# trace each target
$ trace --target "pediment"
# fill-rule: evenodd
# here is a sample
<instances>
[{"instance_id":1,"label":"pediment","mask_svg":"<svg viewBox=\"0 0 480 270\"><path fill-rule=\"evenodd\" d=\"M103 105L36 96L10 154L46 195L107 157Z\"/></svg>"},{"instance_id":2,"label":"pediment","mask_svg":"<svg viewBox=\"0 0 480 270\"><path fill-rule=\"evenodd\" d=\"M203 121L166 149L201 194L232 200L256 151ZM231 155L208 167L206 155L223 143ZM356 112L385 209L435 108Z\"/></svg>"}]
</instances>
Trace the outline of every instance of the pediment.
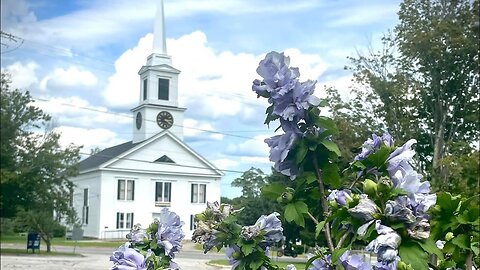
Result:
<instances>
[{"instance_id":1,"label":"pediment","mask_svg":"<svg viewBox=\"0 0 480 270\"><path fill-rule=\"evenodd\" d=\"M150 70L153 71L166 72L168 73L179 74L180 72L181 71L167 64L160 64L158 65L146 66L142 66L138 73L140 75Z\"/></svg>"},{"instance_id":2,"label":"pediment","mask_svg":"<svg viewBox=\"0 0 480 270\"><path fill-rule=\"evenodd\" d=\"M183 174L202 175L214 177L220 177L224 175L221 171L212 164L167 130L156 135L140 143L133 148L107 163L103 164L103 168L107 169L152 172L157 172L173 174Z\"/></svg>"}]
</instances>

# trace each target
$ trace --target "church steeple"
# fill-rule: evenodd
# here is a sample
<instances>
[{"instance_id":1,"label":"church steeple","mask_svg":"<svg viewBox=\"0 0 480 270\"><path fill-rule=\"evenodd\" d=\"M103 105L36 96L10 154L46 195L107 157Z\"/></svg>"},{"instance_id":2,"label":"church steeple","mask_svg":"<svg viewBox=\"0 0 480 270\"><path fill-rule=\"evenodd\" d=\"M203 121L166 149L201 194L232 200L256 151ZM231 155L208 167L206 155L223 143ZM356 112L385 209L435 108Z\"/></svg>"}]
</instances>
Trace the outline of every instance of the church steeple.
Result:
<instances>
[{"instance_id":1,"label":"church steeple","mask_svg":"<svg viewBox=\"0 0 480 270\"><path fill-rule=\"evenodd\" d=\"M153 48L152 53L167 55L166 38L165 31L164 8L163 4L163 0L161 0L157 2L157 7L155 19L154 32Z\"/></svg>"},{"instance_id":2,"label":"church steeple","mask_svg":"<svg viewBox=\"0 0 480 270\"><path fill-rule=\"evenodd\" d=\"M167 54L163 0L157 0L157 10L155 19L152 52L147 58L146 64L139 70L140 80L140 91L139 105L131 110L134 116L133 131L133 143L142 141L162 131L167 129L176 136L181 139L183 138L183 115L185 108L178 107L178 76L180 71L172 67L172 62L171 57Z\"/></svg>"}]
</instances>

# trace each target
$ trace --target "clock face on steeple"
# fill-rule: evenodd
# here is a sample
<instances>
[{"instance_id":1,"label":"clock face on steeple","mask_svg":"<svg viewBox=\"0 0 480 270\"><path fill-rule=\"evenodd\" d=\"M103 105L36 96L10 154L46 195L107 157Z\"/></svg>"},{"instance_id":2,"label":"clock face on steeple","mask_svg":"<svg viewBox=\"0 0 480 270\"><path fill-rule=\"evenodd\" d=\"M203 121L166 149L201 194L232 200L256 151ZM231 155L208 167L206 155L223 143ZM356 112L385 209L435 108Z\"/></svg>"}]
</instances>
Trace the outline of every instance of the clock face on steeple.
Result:
<instances>
[{"instance_id":1,"label":"clock face on steeple","mask_svg":"<svg viewBox=\"0 0 480 270\"><path fill-rule=\"evenodd\" d=\"M137 112L136 117L136 127L139 131L142 125L142 116L141 112Z\"/></svg>"},{"instance_id":2,"label":"clock face on steeple","mask_svg":"<svg viewBox=\"0 0 480 270\"><path fill-rule=\"evenodd\" d=\"M158 113L156 120L158 125L163 129L168 129L171 127L172 127L174 120L173 116L167 111L162 111Z\"/></svg>"}]
</instances>

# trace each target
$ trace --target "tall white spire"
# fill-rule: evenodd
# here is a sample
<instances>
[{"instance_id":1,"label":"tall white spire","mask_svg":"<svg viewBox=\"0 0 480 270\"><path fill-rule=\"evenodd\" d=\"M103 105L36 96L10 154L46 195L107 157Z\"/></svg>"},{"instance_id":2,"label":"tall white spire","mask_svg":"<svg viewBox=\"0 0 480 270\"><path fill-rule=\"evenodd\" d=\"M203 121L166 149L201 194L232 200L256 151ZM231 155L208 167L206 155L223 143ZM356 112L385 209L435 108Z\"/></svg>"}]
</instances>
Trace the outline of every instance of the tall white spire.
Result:
<instances>
[{"instance_id":1,"label":"tall white spire","mask_svg":"<svg viewBox=\"0 0 480 270\"><path fill-rule=\"evenodd\" d=\"M157 7L155 19L154 29L154 33L153 48L152 53L157 54L167 55L165 27L163 0L157 0Z\"/></svg>"}]
</instances>

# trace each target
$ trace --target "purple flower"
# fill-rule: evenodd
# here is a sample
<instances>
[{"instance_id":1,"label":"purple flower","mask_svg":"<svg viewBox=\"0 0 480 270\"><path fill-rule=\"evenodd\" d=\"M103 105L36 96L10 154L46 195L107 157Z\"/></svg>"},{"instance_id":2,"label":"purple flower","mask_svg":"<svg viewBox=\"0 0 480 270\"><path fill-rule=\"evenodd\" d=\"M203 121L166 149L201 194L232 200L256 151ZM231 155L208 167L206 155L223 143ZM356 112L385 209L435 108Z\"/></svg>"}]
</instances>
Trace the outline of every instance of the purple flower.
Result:
<instances>
[{"instance_id":1,"label":"purple flower","mask_svg":"<svg viewBox=\"0 0 480 270\"><path fill-rule=\"evenodd\" d=\"M396 256L392 261L388 262L384 261L380 261L376 263L375 268L377 270L395 270L397 269L397 265L400 260L400 257Z\"/></svg>"},{"instance_id":2,"label":"purple flower","mask_svg":"<svg viewBox=\"0 0 480 270\"><path fill-rule=\"evenodd\" d=\"M368 138L363 144L361 153L357 155L354 159L355 160L363 160L365 159L371 154L377 150L381 147L381 138L376 135L377 134L372 134L372 138Z\"/></svg>"},{"instance_id":3,"label":"purple flower","mask_svg":"<svg viewBox=\"0 0 480 270\"><path fill-rule=\"evenodd\" d=\"M290 264L286 266L286 270L297 270L295 266L296 265Z\"/></svg>"},{"instance_id":4,"label":"purple flower","mask_svg":"<svg viewBox=\"0 0 480 270\"><path fill-rule=\"evenodd\" d=\"M280 53L273 51L266 55L264 59L260 61L259 65L256 71L263 78L263 82L267 85L267 92L270 92L273 97L277 97L279 95L283 95L291 89L291 85L294 80L299 77L298 69L289 67L290 62L290 58L285 56L284 53Z\"/></svg>"},{"instance_id":5,"label":"purple flower","mask_svg":"<svg viewBox=\"0 0 480 270\"><path fill-rule=\"evenodd\" d=\"M298 119L304 118L305 111L312 106L316 106L320 103L320 99L312 95L315 88L316 81L309 80L305 82L300 82L296 79L293 89L284 95L280 96L277 98L271 100L274 105L273 113L281 117L285 120L291 121L298 122Z\"/></svg>"},{"instance_id":6,"label":"purple flower","mask_svg":"<svg viewBox=\"0 0 480 270\"><path fill-rule=\"evenodd\" d=\"M382 225L378 219L375 224L377 233L379 234L376 239L369 243L365 249L368 251L373 252L377 254L377 260L383 262L389 262L394 261L398 254L398 247L401 241L401 237L391 228L387 226Z\"/></svg>"},{"instance_id":7,"label":"purple flower","mask_svg":"<svg viewBox=\"0 0 480 270\"><path fill-rule=\"evenodd\" d=\"M363 144L361 153L357 155L354 159L355 160L363 160L376 151L381 148L382 144L388 147L392 147L394 145L394 141L392 137L389 133L386 132L380 137L375 134L376 133L372 134L372 138L368 138Z\"/></svg>"},{"instance_id":8,"label":"purple flower","mask_svg":"<svg viewBox=\"0 0 480 270\"><path fill-rule=\"evenodd\" d=\"M137 225L134 225L130 233L126 236L132 244L143 244L146 238L148 241L150 237L149 236L144 229L142 229L140 224L135 224Z\"/></svg>"},{"instance_id":9,"label":"purple flower","mask_svg":"<svg viewBox=\"0 0 480 270\"><path fill-rule=\"evenodd\" d=\"M391 176L395 175L398 170L405 172L412 169L410 163L411 163L416 152L410 148L417 142L415 139L411 139L402 146L398 148L393 152L392 152L387 160L388 162L388 167L387 169L390 175Z\"/></svg>"},{"instance_id":10,"label":"purple flower","mask_svg":"<svg viewBox=\"0 0 480 270\"><path fill-rule=\"evenodd\" d=\"M345 270L372 270L372 267L369 261L367 261L365 257L360 255L356 254L350 256L350 251L348 250L343 253L343 254L339 259L341 263Z\"/></svg>"},{"instance_id":11,"label":"purple flower","mask_svg":"<svg viewBox=\"0 0 480 270\"><path fill-rule=\"evenodd\" d=\"M242 255L242 254L240 249L241 248L234 244L228 247L227 247L225 251L229 261L229 264L232 265L232 270L236 269L239 264L240 264L240 260L239 259Z\"/></svg>"},{"instance_id":12,"label":"purple flower","mask_svg":"<svg viewBox=\"0 0 480 270\"><path fill-rule=\"evenodd\" d=\"M385 216L392 220L393 221L401 221L409 223L411 223L415 222L416 218L412 211L410 207L411 207L406 196L399 196L394 201L390 200L386 202L385 209Z\"/></svg>"},{"instance_id":13,"label":"purple flower","mask_svg":"<svg viewBox=\"0 0 480 270\"><path fill-rule=\"evenodd\" d=\"M331 257L331 255L329 255L324 258L326 259L321 259L319 258L314 260L308 270L333 270L334 268L332 264ZM308 254L307 257L309 259L314 256L312 254Z\"/></svg>"},{"instance_id":14,"label":"purple flower","mask_svg":"<svg viewBox=\"0 0 480 270\"><path fill-rule=\"evenodd\" d=\"M332 190L328 197L327 196L327 200L332 202L335 201L340 205L343 206L348 205L346 204L350 201L352 201L351 192L350 190L346 189L342 190Z\"/></svg>"},{"instance_id":15,"label":"purple flower","mask_svg":"<svg viewBox=\"0 0 480 270\"><path fill-rule=\"evenodd\" d=\"M115 270L146 270L148 265L147 259L152 255L151 249L148 251L146 257L145 257L136 250L129 247L129 243L126 243L118 248L113 254L110 258L110 261L114 262L114 266L110 269Z\"/></svg>"},{"instance_id":16,"label":"purple flower","mask_svg":"<svg viewBox=\"0 0 480 270\"><path fill-rule=\"evenodd\" d=\"M437 200L436 194L435 194L414 193L416 194L411 194L409 197L410 203L412 206L417 217L419 216L426 215L426 213L430 208L436 204L436 200Z\"/></svg>"},{"instance_id":17,"label":"purple flower","mask_svg":"<svg viewBox=\"0 0 480 270\"><path fill-rule=\"evenodd\" d=\"M267 216L263 215L259 217L255 224L251 226L244 226L241 231L241 235L245 240L250 240L256 237L262 233L262 231L266 242L268 243L281 241L283 238L283 230L281 222L278 218L279 214L275 212Z\"/></svg>"},{"instance_id":18,"label":"purple flower","mask_svg":"<svg viewBox=\"0 0 480 270\"><path fill-rule=\"evenodd\" d=\"M422 193L426 194L430 192L430 184L428 181L420 182L423 176L412 169L406 171L398 171L392 176L392 180L395 188L400 188L408 192L409 195L417 193Z\"/></svg>"},{"instance_id":19,"label":"purple flower","mask_svg":"<svg viewBox=\"0 0 480 270\"><path fill-rule=\"evenodd\" d=\"M288 130L283 134L274 136L270 138L265 139L265 141L270 148L270 155L269 157L270 161L275 162L274 167L277 171L294 179L296 175L298 169L295 163L291 161L286 159L289 153L293 148L296 142L300 136L300 134L292 130ZM289 126L285 125L284 129Z\"/></svg>"},{"instance_id":20,"label":"purple flower","mask_svg":"<svg viewBox=\"0 0 480 270\"><path fill-rule=\"evenodd\" d=\"M379 210L377 205L371 200L367 198L361 198L356 206L352 208L348 209L348 211L352 216L360 219L366 222L371 220L374 219L374 215L379 213Z\"/></svg>"},{"instance_id":21,"label":"purple flower","mask_svg":"<svg viewBox=\"0 0 480 270\"><path fill-rule=\"evenodd\" d=\"M158 245L163 247L165 251L165 255L174 258L175 254L174 253L179 251L182 246L181 242L185 235L181 228L183 224L180 220L179 216L175 212L170 212L167 208L163 208L161 212L160 217L158 220L158 230L157 234L158 241Z\"/></svg>"}]
</instances>

